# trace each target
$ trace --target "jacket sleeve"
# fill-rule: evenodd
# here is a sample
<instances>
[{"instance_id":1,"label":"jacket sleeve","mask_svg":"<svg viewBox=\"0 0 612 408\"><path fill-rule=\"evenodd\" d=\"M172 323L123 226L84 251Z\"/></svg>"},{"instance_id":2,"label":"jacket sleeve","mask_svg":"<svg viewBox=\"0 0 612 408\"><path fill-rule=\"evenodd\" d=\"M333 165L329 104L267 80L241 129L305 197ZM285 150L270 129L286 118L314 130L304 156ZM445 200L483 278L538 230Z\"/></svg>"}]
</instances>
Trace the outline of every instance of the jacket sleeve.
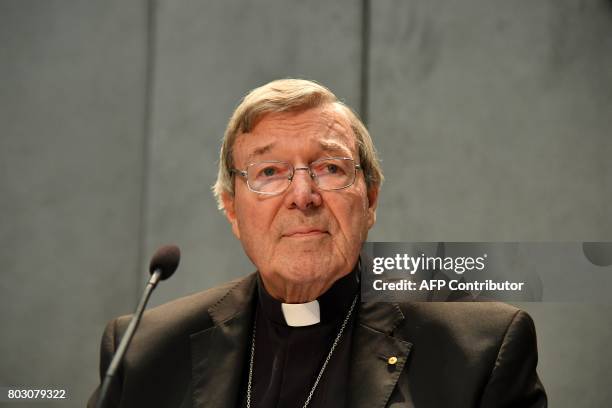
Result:
<instances>
[{"instance_id":1,"label":"jacket sleeve","mask_svg":"<svg viewBox=\"0 0 612 408\"><path fill-rule=\"evenodd\" d=\"M117 335L117 326L118 318L112 320L107 324L102 337L100 349L100 364L99 368L100 382L102 382L105 376L108 367L113 357L118 342ZM112 383L110 387L106 401L106 407L115 407L119 405L121 394L121 383L119 380L121 377L121 367L119 367ZM101 383L95 390L89 399L87 406L89 408L94 408L98 399L101 386Z\"/></svg>"},{"instance_id":2,"label":"jacket sleeve","mask_svg":"<svg viewBox=\"0 0 612 408\"><path fill-rule=\"evenodd\" d=\"M494 407L499 408L510 407L543 408L547 407L547 396L536 372L538 356L535 329L533 321L529 315L522 311L518 311L515 315L507 329L497 356L495 364L481 400L480 408Z\"/></svg>"}]
</instances>

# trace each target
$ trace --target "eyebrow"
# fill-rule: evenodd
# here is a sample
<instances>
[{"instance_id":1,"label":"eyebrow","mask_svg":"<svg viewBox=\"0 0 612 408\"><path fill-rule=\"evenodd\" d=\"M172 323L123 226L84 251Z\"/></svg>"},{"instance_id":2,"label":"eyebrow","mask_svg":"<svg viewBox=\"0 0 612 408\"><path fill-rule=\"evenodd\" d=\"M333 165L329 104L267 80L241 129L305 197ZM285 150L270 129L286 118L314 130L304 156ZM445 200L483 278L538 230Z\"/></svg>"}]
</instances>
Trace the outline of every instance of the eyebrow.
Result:
<instances>
[{"instance_id":1,"label":"eyebrow","mask_svg":"<svg viewBox=\"0 0 612 408\"><path fill-rule=\"evenodd\" d=\"M272 143L256 148L247 156L247 161L248 163L252 162L253 159L259 156L261 156L271 151L275 144L276 143Z\"/></svg>"},{"instance_id":2,"label":"eyebrow","mask_svg":"<svg viewBox=\"0 0 612 408\"><path fill-rule=\"evenodd\" d=\"M350 150L343 145L334 141L320 140L319 145L323 151L328 152L338 152L344 154L350 154ZM248 154L247 159L247 163L252 163L254 159L265 154L270 152L276 144L275 142L259 147L255 148L252 152Z\"/></svg>"},{"instance_id":3,"label":"eyebrow","mask_svg":"<svg viewBox=\"0 0 612 408\"><path fill-rule=\"evenodd\" d=\"M340 152L344 154L350 154L350 150L345 146L341 144L332 141L328 141L320 140L319 144L323 151L328 152Z\"/></svg>"}]
</instances>

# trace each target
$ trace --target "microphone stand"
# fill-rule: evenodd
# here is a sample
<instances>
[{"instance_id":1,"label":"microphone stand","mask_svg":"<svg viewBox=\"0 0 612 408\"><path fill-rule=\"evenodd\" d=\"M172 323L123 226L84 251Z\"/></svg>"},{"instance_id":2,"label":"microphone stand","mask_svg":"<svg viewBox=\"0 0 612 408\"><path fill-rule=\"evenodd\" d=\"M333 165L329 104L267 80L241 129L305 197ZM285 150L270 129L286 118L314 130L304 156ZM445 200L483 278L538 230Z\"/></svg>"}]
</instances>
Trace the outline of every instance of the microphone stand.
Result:
<instances>
[{"instance_id":1,"label":"microphone stand","mask_svg":"<svg viewBox=\"0 0 612 408\"><path fill-rule=\"evenodd\" d=\"M101 386L101 390L96 404L96 408L104 408L104 403L108 394L111 382L118 368L140 322L145 307L153 291L161 279L162 273L162 269L156 269L152 274L148 282L134 314L126 330L107 370Z\"/></svg>"}]
</instances>

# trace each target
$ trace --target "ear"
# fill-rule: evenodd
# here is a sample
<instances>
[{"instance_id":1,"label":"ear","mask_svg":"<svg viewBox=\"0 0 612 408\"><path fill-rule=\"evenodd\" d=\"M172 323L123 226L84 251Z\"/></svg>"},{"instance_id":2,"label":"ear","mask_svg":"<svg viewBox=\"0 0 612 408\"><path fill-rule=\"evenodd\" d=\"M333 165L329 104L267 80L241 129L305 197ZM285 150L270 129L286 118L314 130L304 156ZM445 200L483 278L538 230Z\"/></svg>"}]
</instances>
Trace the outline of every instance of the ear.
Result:
<instances>
[{"instance_id":1,"label":"ear","mask_svg":"<svg viewBox=\"0 0 612 408\"><path fill-rule=\"evenodd\" d=\"M367 221L368 229L372 228L376 221L376 210L378 202L379 186L373 186L368 189L367 193L368 203L367 216L368 220Z\"/></svg>"},{"instance_id":2,"label":"ear","mask_svg":"<svg viewBox=\"0 0 612 408\"><path fill-rule=\"evenodd\" d=\"M240 232L236 215L235 206L235 196L227 192L221 194L225 215L232 227L232 231L235 236L240 240Z\"/></svg>"}]
</instances>

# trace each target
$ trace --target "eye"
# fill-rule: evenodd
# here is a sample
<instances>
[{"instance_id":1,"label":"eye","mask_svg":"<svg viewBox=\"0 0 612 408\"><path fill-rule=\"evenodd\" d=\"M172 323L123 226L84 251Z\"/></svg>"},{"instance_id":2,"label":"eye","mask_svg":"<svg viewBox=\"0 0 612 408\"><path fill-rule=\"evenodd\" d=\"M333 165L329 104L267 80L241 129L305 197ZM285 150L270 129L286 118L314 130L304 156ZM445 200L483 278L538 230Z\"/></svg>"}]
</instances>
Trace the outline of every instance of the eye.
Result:
<instances>
[{"instance_id":1,"label":"eye","mask_svg":"<svg viewBox=\"0 0 612 408\"><path fill-rule=\"evenodd\" d=\"M314 173L319 177L323 177L327 176L344 177L347 173L346 163L344 161L336 159L324 159L313 163L311 167Z\"/></svg>"},{"instance_id":2,"label":"eye","mask_svg":"<svg viewBox=\"0 0 612 408\"><path fill-rule=\"evenodd\" d=\"M290 167L285 163L261 163L254 166L251 170L252 179L269 180L286 177L288 174Z\"/></svg>"},{"instance_id":3,"label":"eye","mask_svg":"<svg viewBox=\"0 0 612 408\"><path fill-rule=\"evenodd\" d=\"M328 164L326 167L328 173L333 174L335 174L340 171L339 167L335 164Z\"/></svg>"},{"instance_id":4,"label":"eye","mask_svg":"<svg viewBox=\"0 0 612 408\"><path fill-rule=\"evenodd\" d=\"M267 167L262 170L262 174L267 177L269 177L274 176L277 172L276 168L272 167Z\"/></svg>"}]
</instances>

